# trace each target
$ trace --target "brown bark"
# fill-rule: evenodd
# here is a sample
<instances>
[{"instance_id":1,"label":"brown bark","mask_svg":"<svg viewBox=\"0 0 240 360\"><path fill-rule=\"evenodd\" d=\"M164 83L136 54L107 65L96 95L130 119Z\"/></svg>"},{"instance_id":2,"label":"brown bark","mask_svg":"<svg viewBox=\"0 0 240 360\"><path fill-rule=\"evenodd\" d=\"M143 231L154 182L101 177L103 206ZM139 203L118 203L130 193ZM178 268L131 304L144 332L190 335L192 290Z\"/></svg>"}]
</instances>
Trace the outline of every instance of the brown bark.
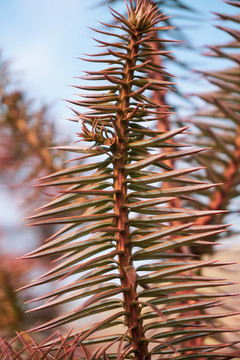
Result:
<instances>
[{"instance_id":1,"label":"brown bark","mask_svg":"<svg viewBox=\"0 0 240 360\"><path fill-rule=\"evenodd\" d=\"M119 270L121 277L122 286L130 290L123 293L125 308L127 314L126 319L132 340L132 346L135 353L136 360L147 360L148 351L146 342L142 342L143 333L142 324L139 320L140 312L139 304L132 304L136 299L136 287L133 279L128 270L132 266L131 255L131 248L129 244L128 210L124 206L127 189L126 181L127 175L124 166L126 164L127 152L128 121L124 120L128 117L129 95L131 92L131 81L134 77L134 73L132 69L136 63L136 57L134 57L138 52L139 45L137 43L142 37L136 32L135 36L131 35L129 42L129 50L127 55L128 57L125 61L125 66L124 70L125 76L125 84L121 86L119 93L120 99L118 106L119 106L119 112L116 121L116 126L119 131L119 136L116 136L115 149L114 173L115 177L114 183L115 199L114 213L118 215L116 226L119 230L117 234L118 242L118 249L121 253L119 256Z\"/></svg>"}]
</instances>

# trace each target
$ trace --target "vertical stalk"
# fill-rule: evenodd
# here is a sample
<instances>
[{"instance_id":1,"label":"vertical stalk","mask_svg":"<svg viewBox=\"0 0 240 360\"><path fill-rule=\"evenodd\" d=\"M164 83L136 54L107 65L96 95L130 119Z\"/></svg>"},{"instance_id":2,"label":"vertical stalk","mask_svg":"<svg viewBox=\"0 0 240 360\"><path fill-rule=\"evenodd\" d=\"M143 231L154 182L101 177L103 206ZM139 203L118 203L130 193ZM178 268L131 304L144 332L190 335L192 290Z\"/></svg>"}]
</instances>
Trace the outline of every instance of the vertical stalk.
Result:
<instances>
[{"instance_id":1,"label":"vertical stalk","mask_svg":"<svg viewBox=\"0 0 240 360\"><path fill-rule=\"evenodd\" d=\"M127 270L132 265L131 256L131 248L129 242L128 209L124 205L127 192L127 187L126 182L127 174L124 165L126 165L128 139L128 120L126 120L130 103L129 98L131 91L131 82L134 77L134 72L132 69L136 64L136 55L139 50L138 42L141 38L137 30L135 34L130 36L128 47L129 48L125 62L124 69L124 84L120 85L119 96L120 99L118 104L119 110L116 120L116 126L119 130L119 136L116 135L115 152L116 158L113 163L115 179L114 183L115 199L114 213L118 215L116 226L119 230L117 234L118 244L118 250L122 251L119 257L119 270L121 277L122 286L125 288L129 288L129 291L123 293L124 299L125 309L127 313L126 320L132 340L132 347L135 353L136 360L140 360L147 359L148 352L146 343L141 341L143 331L142 330L142 324L139 320L140 312L139 304L133 304L136 298L136 287L130 279ZM119 154L121 155L119 159Z\"/></svg>"}]
</instances>

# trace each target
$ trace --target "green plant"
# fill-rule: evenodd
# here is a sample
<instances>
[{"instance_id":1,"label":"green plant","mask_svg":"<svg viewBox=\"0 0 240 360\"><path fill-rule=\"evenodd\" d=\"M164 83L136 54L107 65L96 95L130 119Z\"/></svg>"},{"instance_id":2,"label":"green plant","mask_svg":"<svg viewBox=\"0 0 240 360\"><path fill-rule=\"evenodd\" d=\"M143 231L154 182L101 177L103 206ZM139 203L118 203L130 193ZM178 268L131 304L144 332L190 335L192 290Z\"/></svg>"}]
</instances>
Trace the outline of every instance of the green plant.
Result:
<instances>
[{"instance_id":1,"label":"green plant","mask_svg":"<svg viewBox=\"0 0 240 360\"><path fill-rule=\"evenodd\" d=\"M175 23L175 20L184 18L186 23L189 20L194 21L198 24L199 19L198 19L196 10L191 7L180 0L147 0L146 3L153 6L157 6L163 14L164 13L173 15L174 16L165 17L162 22L162 25L171 26L171 35L173 39L179 39L181 44L181 49L187 48L188 50L193 49L186 37L184 29L180 25ZM191 73L188 65L174 57L153 56L151 59L155 66L168 68L172 61L179 70L179 74L176 76L186 76ZM157 51L158 50L172 51L177 47L179 47L179 41L164 41L165 31L157 30L154 29L152 34L161 39L161 41L152 42L151 46ZM166 110L170 106L167 97L168 91L166 90L152 92L151 97L155 104L166 106ZM159 131L169 131L172 124L170 123L169 114L166 112L165 116L159 119L156 125ZM161 72L149 70L150 76L151 77L157 80L170 80L175 81L175 76ZM175 94L183 100L184 96L178 88L177 84L173 84ZM110 4L115 3L120 3L120 0L109 0L106 2ZM175 105L178 111L178 108L177 102ZM187 69L189 71L183 71Z\"/></svg>"},{"instance_id":2,"label":"green plant","mask_svg":"<svg viewBox=\"0 0 240 360\"><path fill-rule=\"evenodd\" d=\"M156 30L166 31L172 27L160 24L166 17L146 1L138 1L136 10L130 0L127 18L111 9L116 24L106 24L106 35L116 38L116 42L101 41L107 50L86 60L110 65L103 70L87 72L87 80L105 81L107 84L78 86L83 92L81 101L73 101L73 105L89 108L85 114L74 110L81 127L80 139L90 144L65 146L58 148L80 154L77 165L45 177L42 186L61 186L61 192L30 219L36 221L33 225L58 225L63 226L42 246L24 257L33 258L59 254L58 264L26 287L36 286L57 280L68 279L68 284L35 299L48 301L34 309L40 310L70 303L72 307L75 300L81 299L82 303L77 303L76 308L44 324L37 326L33 330L49 329L100 314L102 318L84 327L80 324L80 329L76 331L77 342L85 351L84 359L122 359L126 358L143 359L227 359L240 356L221 351L230 344L185 346L189 340L201 339L224 331L212 321L234 314L207 314L204 310L218 305L224 294L211 294L198 291L203 288L221 286L228 283L222 279L200 276L197 271L204 267L228 265L220 262L202 262L191 253L186 254L179 250L184 246L204 246L216 235L225 230L225 225L206 225L196 226L193 221L202 217L222 213L217 210L199 210L171 207L172 201L185 198L215 186L188 176L201 168L173 168L166 161L200 153L203 149L185 149L184 145L172 140L177 136L185 133L186 127L163 132L153 130L152 125L169 114L165 105L156 104L150 96L153 91L165 92L171 90L173 82L149 76L157 72L165 76L169 76L162 66L154 64L152 59L157 56L172 56L169 51L153 49L152 43L161 42L156 36ZM86 158L93 158L93 162L83 164ZM101 346L91 353L91 345ZM162 185L167 182L171 184L166 188ZM71 333L68 340L75 336Z\"/></svg>"}]
</instances>

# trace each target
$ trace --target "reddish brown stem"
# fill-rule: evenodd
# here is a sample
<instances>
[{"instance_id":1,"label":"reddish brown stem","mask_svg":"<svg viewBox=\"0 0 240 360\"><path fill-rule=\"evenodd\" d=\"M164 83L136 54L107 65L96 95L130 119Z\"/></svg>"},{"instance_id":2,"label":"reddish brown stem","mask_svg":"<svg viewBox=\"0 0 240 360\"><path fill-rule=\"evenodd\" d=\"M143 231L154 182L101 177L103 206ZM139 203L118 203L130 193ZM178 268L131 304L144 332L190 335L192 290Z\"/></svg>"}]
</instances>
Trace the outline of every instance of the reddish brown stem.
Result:
<instances>
[{"instance_id":1,"label":"reddish brown stem","mask_svg":"<svg viewBox=\"0 0 240 360\"><path fill-rule=\"evenodd\" d=\"M119 270L121 277L122 287L130 289L124 293L124 299L125 309L127 313L126 320L129 329L131 328L130 334L132 339L132 347L135 354L136 360L141 360L148 359L147 355L148 351L146 342L142 342L143 333L142 324L139 320L140 312L139 304L132 304L136 298L136 289L135 284L131 281L127 269L132 266L131 255L131 248L129 244L128 210L124 205L127 192L126 178L127 176L124 166L126 164L127 154L127 143L128 121L124 120L128 117L129 95L131 92L131 82L134 77L134 71L131 69L137 64L134 55L138 53L139 47L137 43L142 37L136 32L136 36L130 36L128 56L125 62L124 70L125 78L125 84L120 86L119 94L120 100L118 105L120 110L116 119L116 125L119 130L119 136L116 135L115 149L114 154L116 158L114 162L114 171L115 179L114 183L115 199L115 204L114 211L118 216L116 227L122 230L117 234L118 242L118 249L121 253L119 256Z\"/></svg>"}]
</instances>

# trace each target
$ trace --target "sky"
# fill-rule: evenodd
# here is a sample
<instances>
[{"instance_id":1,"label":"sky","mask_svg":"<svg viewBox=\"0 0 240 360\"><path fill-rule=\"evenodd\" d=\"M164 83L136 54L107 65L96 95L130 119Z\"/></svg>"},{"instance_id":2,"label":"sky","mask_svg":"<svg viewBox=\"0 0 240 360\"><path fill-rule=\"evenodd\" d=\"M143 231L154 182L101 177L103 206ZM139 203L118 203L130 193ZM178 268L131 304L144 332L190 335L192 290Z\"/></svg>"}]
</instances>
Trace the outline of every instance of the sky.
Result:
<instances>
[{"instance_id":1,"label":"sky","mask_svg":"<svg viewBox=\"0 0 240 360\"><path fill-rule=\"evenodd\" d=\"M93 18L98 11L93 7L94 1L66 0L0 0L0 12L1 16L0 27L0 46L4 57L12 62L12 68L15 72L16 78L22 81L22 86L26 87L28 93L40 103L51 103L55 108L55 114L61 117L61 111L65 117L66 111L66 104L61 100L66 98L72 91L66 86L71 84L73 76L80 75L79 66L79 62L76 58L83 52L87 52L89 45L88 30L87 26L93 25Z\"/></svg>"},{"instance_id":2,"label":"sky","mask_svg":"<svg viewBox=\"0 0 240 360\"><path fill-rule=\"evenodd\" d=\"M5 59L10 60L12 72L22 88L26 89L28 96L36 100L36 105L47 104L52 106L51 114L63 134L75 132L73 125L65 120L71 116L71 112L63 99L72 99L75 92L69 85L78 83L75 77L82 75L82 71L86 68L86 64L78 59L82 54L95 52L93 40L89 37L94 36L89 27L98 27L97 20L106 21L109 17L106 6L99 6L100 0L0 0L0 48ZM184 26L186 35L193 44L202 52L204 45L224 42L226 36L218 30L212 27L214 16L210 11L225 12L230 12L234 11L220 0L185 0L186 4L194 5L200 12L194 20L190 22L185 19L179 20ZM202 58L184 50L179 46L176 51L176 56L181 59L186 60L195 68L208 68L217 64L208 58ZM1 221L8 225L17 219L20 225L22 221L17 207L7 205L9 210L6 215L1 213ZM197 76L193 82L185 82L180 73L180 87L190 92L194 90L195 80L200 81ZM0 196L2 204L9 203L9 196L5 194ZM173 13L173 9L169 9L169 14Z\"/></svg>"}]
</instances>

